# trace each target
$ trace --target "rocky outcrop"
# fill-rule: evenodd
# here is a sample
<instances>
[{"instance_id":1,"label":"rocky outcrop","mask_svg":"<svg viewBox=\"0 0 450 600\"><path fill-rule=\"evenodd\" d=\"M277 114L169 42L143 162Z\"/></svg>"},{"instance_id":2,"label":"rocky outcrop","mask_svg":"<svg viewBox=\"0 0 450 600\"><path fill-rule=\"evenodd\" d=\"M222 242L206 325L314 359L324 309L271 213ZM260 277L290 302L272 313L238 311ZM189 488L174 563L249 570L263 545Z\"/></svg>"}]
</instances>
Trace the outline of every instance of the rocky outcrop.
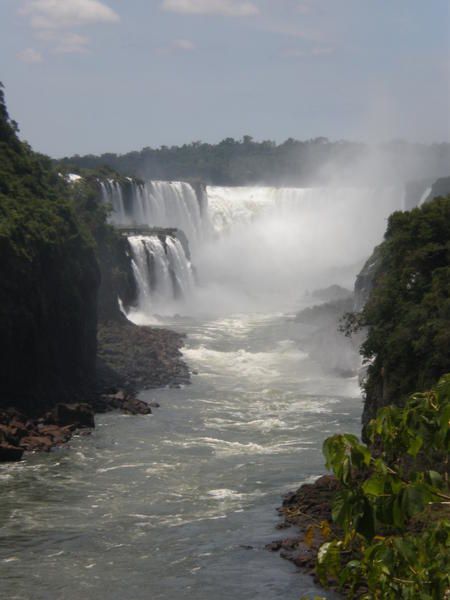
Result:
<instances>
[{"instance_id":1,"label":"rocky outcrop","mask_svg":"<svg viewBox=\"0 0 450 600\"><path fill-rule=\"evenodd\" d=\"M11 408L0 412L0 462L10 462L20 460L24 452L49 451L54 448L65 445L76 431L83 432L89 432L94 426L93 411L91 407L85 404L65 405L61 404L56 406L54 410L36 418L31 418L15 409Z\"/></svg>"},{"instance_id":2,"label":"rocky outcrop","mask_svg":"<svg viewBox=\"0 0 450 600\"><path fill-rule=\"evenodd\" d=\"M375 277L381 260L380 249L380 245L374 249L372 254L365 264L363 268L357 276L354 289L354 299L353 312L359 312L363 309L369 298L374 285Z\"/></svg>"},{"instance_id":3,"label":"rocky outcrop","mask_svg":"<svg viewBox=\"0 0 450 600\"><path fill-rule=\"evenodd\" d=\"M124 318L121 322L114 321L99 323L98 340L97 378L98 391L102 394L115 393L117 389L123 389L133 393L143 389L155 388L169 385L176 386L189 383L190 379L189 371L182 359L180 349L183 344L183 336L170 330L146 327L138 327Z\"/></svg>"},{"instance_id":4,"label":"rocky outcrop","mask_svg":"<svg viewBox=\"0 0 450 600\"><path fill-rule=\"evenodd\" d=\"M435 181L431 187L431 191L429 195L425 200L426 203L437 197L444 197L450 194L450 177L444 177L446 178L441 178Z\"/></svg>"},{"instance_id":5,"label":"rocky outcrop","mask_svg":"<svg viewBox=\"0 0 450 600\"><path fill-rule=\"evenodd\" d=\"M99 321L121 320L123 316L120 309L119 300L127 307L133 306L137 297L137 290L132 267L131 253L127 238L121 235L111 227L107 227L98 232L96 236L97 248L97 255L100 268L101 280L98 297Z\"/></svg>"},{"instance_id":6,"label":"rocky outcrop","mask_svg":"<svg viewBox=\"0 0 450 600\"><path fill-rule=\"evenodd\" d=\"M316 560L320 546L329 539L332 532L336 533L338 529L332 521L331 514L332 506L339 484L333 476L324 475L311 484L304 484L295 492L288 493L284 498L282 506L278 511L283 519L277 528L283 530L293 527L295 528L291 535L279 539L267 545L265 549L275 552L280 552L281 557L290 561L316 578Z\"/></svg>"}]
</instances>

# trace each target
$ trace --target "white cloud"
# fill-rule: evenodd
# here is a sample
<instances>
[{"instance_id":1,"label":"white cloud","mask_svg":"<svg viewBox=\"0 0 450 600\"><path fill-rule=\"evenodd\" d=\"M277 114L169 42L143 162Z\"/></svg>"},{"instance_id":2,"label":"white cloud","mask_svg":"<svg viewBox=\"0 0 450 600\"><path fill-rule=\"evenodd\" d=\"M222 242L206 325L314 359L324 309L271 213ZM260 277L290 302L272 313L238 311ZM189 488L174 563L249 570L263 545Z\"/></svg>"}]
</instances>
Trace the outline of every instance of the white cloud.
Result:
<instances>
[{"instance_id":1,"label":"white cloud","mask_svg":"<svg viewBox=\"0 0 450 600\"><path fill-rule=\"evenodd\" d=\"M162 5L163 10L179 13L205 15L218 15L234 17L241 17L259 14L259 10L255 4L249 1L233 0L163 0Z\"/></svg>"},{"instance_id":2,"label":"white cloud","mask_svg":"<svg viewBox=\"0 0 450 600\"><path fill-rule=\"evenodd\" d=\"M120 19L117 13L104 3L97 0L27 0L21 9L19 13L30 19L31 26L36 29L56 29L107 22L111 23L118 22Z\"/></svg>"},{"instance_id":3,"label":"white cloud","mask_svg":"<svg viewBox=\"0 0 450 600\"><path fill-rule=\"evenodd\" d=\"M82 53L87 52L88 49L89 39L85 36L75 33L63 31L47 30L43 30L36 33L36 38L50 45L54 53Z\"/></svg>"},{"instance_id":4,"label":"white cloud","mask_svg":"<svg viewBox=\"0 0 450 600\"><path fill-rule=\"evenodd\" d=\"M168 45L156 48L155 51L160 56L169 55L179 52L189 52L193 51L196 47L194 43L190 40L184 39L178 39L173 41Z\"/></svg>"},{"instance_id":5,"label":"white cloud","mask_svg":"<svg viewBox=\"0 0 450 600\"><path fill-rule=\"evenodd\" d=\"M39 63L43 61L43 57L42 57L41 53L32 48L27 48L17 54L17 58L23 62L31 64Z\"/></svg>"}]
</instances>

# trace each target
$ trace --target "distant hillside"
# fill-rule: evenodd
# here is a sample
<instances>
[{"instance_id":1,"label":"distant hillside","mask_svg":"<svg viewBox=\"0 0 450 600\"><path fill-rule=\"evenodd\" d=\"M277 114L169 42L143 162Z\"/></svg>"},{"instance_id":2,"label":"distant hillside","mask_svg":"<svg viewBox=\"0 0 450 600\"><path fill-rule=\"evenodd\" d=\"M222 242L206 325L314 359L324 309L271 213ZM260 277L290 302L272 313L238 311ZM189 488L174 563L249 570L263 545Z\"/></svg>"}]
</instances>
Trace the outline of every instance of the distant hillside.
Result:
<instances>
[{"instance_id":1,"label":"distant hillside","mask_svg":"<svg viewBox=\"0 0 450 600\"><path fill-rule=\"evenodd\" d=\"M377 185L382 181L406 181L419 178L435 179L447 175L450 162L450 144L423 145L394 142L376 147L370 147L364 144L344 141L332 142L324 138L302 141L290 139L278 145L271 141L256 142L248 135L241 140L226 139L215 145L197 142L182 146L147 148L121 155L109 153L98 156L91 155L67 157L59 161L63 168L75 170L80 168L97 169L107 166L124 175L147 179L172 180L200 180L210 184L227 186L257 184L295 186L293 185L325 184L338 175L341 180L353 181L357 175L364 181L370 180Z\"/></svg>"}]
</instances>

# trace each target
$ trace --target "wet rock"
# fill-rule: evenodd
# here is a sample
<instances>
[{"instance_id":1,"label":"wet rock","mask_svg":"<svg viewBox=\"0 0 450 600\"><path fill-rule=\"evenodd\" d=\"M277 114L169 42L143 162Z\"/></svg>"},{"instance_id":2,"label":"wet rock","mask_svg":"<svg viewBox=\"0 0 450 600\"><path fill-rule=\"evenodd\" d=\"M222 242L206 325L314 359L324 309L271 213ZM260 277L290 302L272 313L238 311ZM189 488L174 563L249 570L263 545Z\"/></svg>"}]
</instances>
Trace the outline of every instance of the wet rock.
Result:
<instances>
[{"instance_id":1,"label":"wet rock","mask_svg":"<svg viewBox=\"0 0 450 600\"><path fill-rule=\"evenodd\" d=\"M320 523L327 522L332 533L337 534L337 526L331 521L331 507L336 493L339 489L339 483L333 476L324 475L311 484L303 484L297 491L284 494L282 507L277 510L284 519L278 528L293 527L298 528L298 536L280 541L278 540L266 546L267 549L275 552L280 550L280 556L290 561L314 577L316 561L319 548L329 537L325 538Z\"/></svg>"},{"instance_id":2,"label":"wet rock","mask_svg":"<svg viewBox=\"0 0 450 600\"><path fill-rule=\"evenodd\" d=\"M289 523L283 522L276 525L276 529L280 530L289 528L292 526Z\"/></svg>"},{"instance_id":3,"label":"wet rock","mask_svg":"<svg viewBox=\"0 0 450 600\"><path fill-rule=\"evenodd\" d=\"M276 552L280 550L282 545L282 541L280 540L269 543L265 547L266 549L273 552Z\"/></svg>"},{"instance_id":4,"label":"wet rock","mask_svg":"<svg viewBox=\"0 0 450 600\"><path fill-rule=\"evenodd\" d=\"M290 538L283 540L281 543L281 547L285 550L291 550L297 548L298 544L299 543L297 538Z\"/></svg>"},{"instance_id":5,"label":"wet rock","mask_svg":"<svg viewBox=\"0 0 450 600\"><path fill-rule=\"evenodd\" d=\"M134 398L129 398L125 400L122 406L122 410L128 414L136 415L140 414L141 415L147 415L152 413L152 411L148 404L144 402Z\"/></svg>"},{"instance_id":6,"label":"wet rock","mask_svg":"<svg viewBox=\"0 0 450 600\"><path fill-rule=\"evenodd\" d=\"M21 447L28 451L32 452L37 451L45 451L49 452L54 444L52 438L49 436L26 436L21 441Z\"/></svg>"},{"instance_id":7,"label":"wet rock","mask_svg":"<svg viewBox=\"0 0 450 600\"><path fill-rule=\"evenodd\" d=\"M40 433L46 437L51 437L53 444L61 445L67 442L71 437L75 428L74 426L69 426L63 427L56 425L40 425L38 428L39 433Z\"/></svg>"},{"instance_id":8,"label":"wet rock","mask_svg":"<svg viewBox=\"0 0 450 600\"><path fill-rule=\"evenodd\" d=\"M93 428L95 427L94 412L90 405L83 403L78 403L76 404L58 404L54 410L54 415L56 423L63 426L66 425L75 425L78 427L86 427Z\"/></svg>"},{"instance_id":9,"label":"wet rock","mask_svg":"<svg viewBox=\"0 0 450 600\"><path fill-rule=\"evenodd\" d=\"M0 462L16 462L21 460L24 450L24 449L9 444L5 442L0 442Z\"/></svg>"}]
</instances>

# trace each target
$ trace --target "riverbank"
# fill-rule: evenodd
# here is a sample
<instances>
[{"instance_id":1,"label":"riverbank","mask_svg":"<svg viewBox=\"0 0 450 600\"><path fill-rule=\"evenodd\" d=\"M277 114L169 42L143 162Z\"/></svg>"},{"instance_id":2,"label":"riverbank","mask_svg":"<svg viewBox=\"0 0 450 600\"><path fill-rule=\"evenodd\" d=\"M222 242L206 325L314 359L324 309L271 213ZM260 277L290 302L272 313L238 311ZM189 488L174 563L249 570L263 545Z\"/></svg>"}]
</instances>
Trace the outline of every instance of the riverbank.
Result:
<instances>
[{"instance_id":1,"label":"riverbank","mask_svg":"<svg viewBox=\"0 0 450 600\"><path fill-rule=\"evenodd\" d=\"M323 475L313 483L305 483L296 490L285 495L281 506L278 510L283 520L276 527L282 531L295 528L295 533L278 539L265 547L272 552L279 552L281 557L288 560L313 577L315 582L319 584L316 574L316 561L320 546L328 540L331 533L337 533L336 525L332 521L331 515L333 499L339 487L338 482L334 476Z\"/></svg>"},{"instance_id":2,"label":"riverbank","mask_svg":"<svg viewBox=\"0 0 450 600\"><path fill-rule=\"evenodd\" d=\"M0 462L20 461L25 452L47 451L67 444L75 433L88 435L95 426L94 414L118 410L127 414L150 415L158 403L140 401L137 396L141 390L168 386L179 387L190 382L190 373L180 354L184 336L171 330L137 326L125 319L101 323L98 328L97 378L96 387L91 396L82 402L58 403L53 409L37 415L26 414L12 406L0 412Z\"/></svg>"}]
</instances>

